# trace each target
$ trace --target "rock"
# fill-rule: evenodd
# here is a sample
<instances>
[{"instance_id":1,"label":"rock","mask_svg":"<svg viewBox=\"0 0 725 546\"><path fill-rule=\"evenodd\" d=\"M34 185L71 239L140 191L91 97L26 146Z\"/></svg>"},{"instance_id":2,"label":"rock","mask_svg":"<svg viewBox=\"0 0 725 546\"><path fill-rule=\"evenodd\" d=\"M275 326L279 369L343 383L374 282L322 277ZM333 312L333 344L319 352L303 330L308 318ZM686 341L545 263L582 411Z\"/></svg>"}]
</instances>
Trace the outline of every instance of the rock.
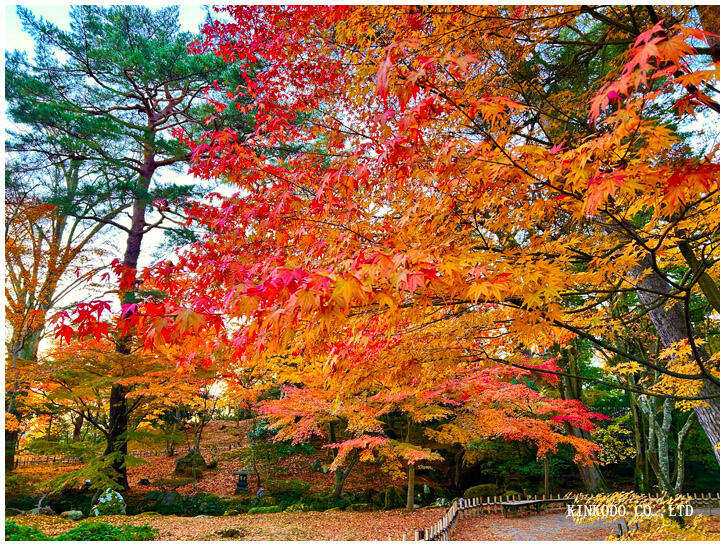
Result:
<instances>
[{"instance_id":1,"label":"rock","mask_svg":"<svg viewBox=\"0 0 725 546\"><path fill-rule=\"evenodd\" d=\"M313 462L312 465L311 470L315 472L321 472L323 471L323 467L320 460L316 458Z\"/></svg>"},{"instance_id":2,"label":"rock","mask_svg":"<svg viewBox=\"0 0 725 546\"><path fill-rule=\"evenodd\" d=\"M164 494L159 503L160 506L172 506L178 504L182 502L182 496L178 492L174 491L169 491Z\"/></svg>"},{"instance_id":3,"label":"rock","mask_svg":"<svg viewBox=\"0 0 725 546\"><path fill-rule=\"evenodd\" d=\"M200 477L207 464L199 451L192 450L175 461L175 472L178 474L182 474L186 476L193 476Z\"/></svg>"},{"instance_id":4,"label":"rock","mask_svg":"<svg viewBox=\"0 0 725 546\"><path fill-rule=\"evenodd\" d=\"M406 502L403 497L400 490L398 490L395 486L391 485L386 488L385 492L384 501L384 508L388 510L400 508L404 508L406 506Z\"/></svg>"},{"instance_id":5,"label":"rock","mask_svg":"<svg viewBox=\"0 0 725 546\"><path fill-rule=\"evenodd\" d=\"M56 513L48 506L44 506L39 508L35 508L29 511L28 513L34 515L56 515Z\"/></svg>"},{"instance_id":6,"label":"rock","mask_svg":"<svg viewBox=\"0 0 725 546\"><path fill-rule=\"evenodd\" d=\"M158 491L151 491L145 494L145 500L153 501L157 501L162 497L163 493L164 492Z\"/></svg>"},{"instance_id":7,"label":"rock","mask_svg":"<svg viewBox=\"0 0 725 546\"><path fill-rule=\"evenodd\" d=\"M366 503L355 503L357 504L352 504L347 507L346 510L349 511L371 511L375 509L374 505Z\"/></svg>"},{"instance_id":8,"label":"rock","mask_svg":"<svg viewBox=\"0 0 725 546\"><path fill-rule=\"evenodd\" d=\"M83 512L82 512L78 510L68 510L70 511L65 511L60 514L60 517L74 521L78 521L84 517Z\"/></svg>"},{"instance_id":9,"label":"rock","mask_svg":"<svg viewBox=\"0 0 725 546\"><path fill-rule=\"evenodd\" d=\"M246 530L237 528L229 528L216 531L216 534L224 538L239 538L246 535Z\"/></svg>"}]
</instances>

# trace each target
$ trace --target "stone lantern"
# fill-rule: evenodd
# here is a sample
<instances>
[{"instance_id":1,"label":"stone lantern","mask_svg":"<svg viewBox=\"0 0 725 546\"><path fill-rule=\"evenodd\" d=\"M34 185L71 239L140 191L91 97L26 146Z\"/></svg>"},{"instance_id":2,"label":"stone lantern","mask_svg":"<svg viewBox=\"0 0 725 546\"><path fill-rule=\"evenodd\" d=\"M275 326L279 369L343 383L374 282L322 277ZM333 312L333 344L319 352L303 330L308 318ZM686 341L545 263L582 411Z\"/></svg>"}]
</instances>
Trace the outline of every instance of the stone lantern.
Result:
<instances>
[{"instance_id":1,"label":"stone lantern","mask_svg":"<svg viewBox=\"0 0 725 546\"><path fill-rule=\"evenodd\" d=\"M242 470L232 473L238 477L234 494L246 494L249 492L248 487L248 482L249 470Z\"/></svg>"}]
</instances>

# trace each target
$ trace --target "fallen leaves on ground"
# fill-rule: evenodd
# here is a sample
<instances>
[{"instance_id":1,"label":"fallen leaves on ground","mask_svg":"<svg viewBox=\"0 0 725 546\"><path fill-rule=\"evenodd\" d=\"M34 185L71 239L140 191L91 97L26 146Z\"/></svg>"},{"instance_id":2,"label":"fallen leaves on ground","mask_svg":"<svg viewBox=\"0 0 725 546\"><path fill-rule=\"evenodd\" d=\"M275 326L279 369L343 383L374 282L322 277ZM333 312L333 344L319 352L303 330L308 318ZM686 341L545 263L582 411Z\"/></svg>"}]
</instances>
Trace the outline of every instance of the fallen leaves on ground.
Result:
<instances>
[{"instance_id":1,"label":"fallen leaves on ground","mask_svg":"<svg viewBox=\"0 0 725 546\"><path fill-rule=\"evenodd\" d=\"M246 540L387 540L389 535L395 540L400 540L404 532L412 540L414 531L431 525L443 515L445 508L420 509L410 513L404 510L365 512L347 512L343 511L263 514L232 516L204 516L192 517L139 515L135 516L101 516L93 519L116 525L140 525L147 524L160 530L159 540L225 540L220 533L225 530L236 529L240 534L234 538ZM27 515L8 518L20 524L35 526L51 537L76 526L78 522L67 521L57 516L31 516Z\"/></svg>"}]
</instances>

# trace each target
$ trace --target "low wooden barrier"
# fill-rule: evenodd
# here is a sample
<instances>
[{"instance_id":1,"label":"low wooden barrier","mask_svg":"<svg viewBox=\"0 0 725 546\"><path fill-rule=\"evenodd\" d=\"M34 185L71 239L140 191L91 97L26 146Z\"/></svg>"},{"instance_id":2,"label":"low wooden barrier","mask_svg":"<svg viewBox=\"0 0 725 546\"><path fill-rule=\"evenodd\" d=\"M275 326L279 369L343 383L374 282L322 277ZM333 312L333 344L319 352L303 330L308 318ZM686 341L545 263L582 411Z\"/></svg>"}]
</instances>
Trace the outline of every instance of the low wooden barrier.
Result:
<instances>
[{"instance_id":1,"label":"low wooden barrier","mask_svg":"<svg viewBox=\"0 0 725 546\"><path fill-rule=\"evenodd\" d=\"M503 503L532 500L540 500L545 506L545 512L551 504L563 503L560 508L565 509L565 504L571 502L576 496L578 503L590 496L571 493L566 495L549 496L537 495L530 497L519 495L515 497L508 496L482 497L467 499L457 499L437 522L430 526L421 530L417 530L411 535L404 533L400 539L404 541L410 540L415 541L423 540L428 541L444 541L451 540L457 523L460 519L474 517L485 514L504 513ZM719 492L714 494L710 493L704 494L685 495L689 504L695 507L709 507L712 516L712 509L716 504L719 508L720 497ZM631 529L622 529L620 524L620 537ZM394 540L392 535L388 535L388 541ZM658 497L649 494L650 500Z\"/></svg>"}]
</instances>

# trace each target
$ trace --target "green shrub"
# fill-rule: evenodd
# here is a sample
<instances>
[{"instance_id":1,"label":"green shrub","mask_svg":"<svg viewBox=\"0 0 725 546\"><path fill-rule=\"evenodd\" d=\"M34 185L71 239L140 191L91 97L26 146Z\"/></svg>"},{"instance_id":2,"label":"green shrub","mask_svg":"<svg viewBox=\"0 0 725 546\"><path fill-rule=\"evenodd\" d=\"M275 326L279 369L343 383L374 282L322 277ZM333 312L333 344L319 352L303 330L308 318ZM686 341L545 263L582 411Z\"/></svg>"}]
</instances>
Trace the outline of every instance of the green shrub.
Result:
<instances>
[{"instance_id":1,"label":"green shrub","mask_svg":"<svg viewBox=\"0 0 725 546\"><path fill-rule=\"evenodd\" d=\"M391 485L386 488L385 492L384 501L384 509L388 510L400 508L404 508L406 506L406 502L403 497L400 491L394 486Z\"/></svg>"},{"instance_id":2,"label":"green shrub","mask_svg":"<svg viewBox=\"0 0 725 546\"><path fill-rule=\"evenodd\" d=\"M301 480L290 480L286 481L282 480L268 480L265 484L265 491L280 501L288 500L293 502L298 500L310 490L311 486L309 483Z\"/></svg>"},{"instance_id":3,"label":"green shrub","mask_svg":"<svg viewBox=\"0 0 725 546\"><path fill-rule=\"evenodd\" d=\"M161 491L149 491L144 497L144 499L150 501L157 501L163 496L163 492Z\"/></svg>"},{"instance_id":4,"label":"green shrub","mask_svg":"<svg viewBox=\"0 0 725 546\"><path fill-rule=\"evenodd\" d=\"M126 504L121 494L109 488L99 497L96 505L91 510L90 515L96 516L103 515L126 515Z\"/></svg>"},{"instance_id":5,"label":"green shrub","mask_svg":"<svg viewBox=\"0 0 725 546\"><path fill-rule=\"evenodd\" d=\"M283 507L277 505L275 506L258 506L250 509L247 513L250 514L258 514L277 513L283 511Z\"/></svg>"},{"instance_id":6,"label":"green shrub","mask_svg":"<svg viewBox=\"0 0 725 546\"><path fill-rule=\"evenodd\" d=\"M513 490L506 490L508 491L504 491L503 496L505 498L509 496L513 499L520 495L521 495L521 493L517 491Z\"/></svg>"},{"instance_id":7,"label":"green shrub","mask_svg":"<svg viewBox=\"0 0 725 546\"><path fill-rule=\"evenodd\" d=\"M497 484L481 484L469 488L463 493L463 498L467 499L480 497L484 498L497 496L499 491Z\"/></svg>"},{"instance_id":8,"label":"green shrub","mask_svg":"<svg viewBox=\"0 0 725 546\"><path fill-rule=\"evenodd\" d=\"M56 537L55 540L68 541L148 541L153 540L158 537L158 530L147 525L139 526L126 525L119 527L111 525L106 523L94 521L84 521L74 528L67 531Z\"/></svg>"},{"instance_id":9,"label":"green shrub","mask_svg":"<svg viewBox=\"0 0 725 546\"><path fill-rule=\"evenodd\" d=\"M258 500L260 506L274 506L279 504L277 499L273 496L268 496L266 495L259 499ZM291 504L297 499L293 498L287 500L287 504Z\"/></svg>"},{"instance_id":10,"label":"green shrub","mask_svg":"<svg viewBox=\"0 0 725 546\"><path fill-rule=\"evenodd\" d=\"M13 521L9 521L5 520L5 541L41 541L50 540L44 533L35 527L20 525Z\"/></svg>"},{"instance_id":11,"label":"green shrub","mask_svg":"<svg viewBox=\"0 0 725 546\"><path fill-rule=\"evenodd\" d=\"M25 511L29 511L37 506L39 498L27 495L13 496L6 495L5 499L5 503L6 507L10 508L10 507Z\"/></svg>"}]
</instances>

